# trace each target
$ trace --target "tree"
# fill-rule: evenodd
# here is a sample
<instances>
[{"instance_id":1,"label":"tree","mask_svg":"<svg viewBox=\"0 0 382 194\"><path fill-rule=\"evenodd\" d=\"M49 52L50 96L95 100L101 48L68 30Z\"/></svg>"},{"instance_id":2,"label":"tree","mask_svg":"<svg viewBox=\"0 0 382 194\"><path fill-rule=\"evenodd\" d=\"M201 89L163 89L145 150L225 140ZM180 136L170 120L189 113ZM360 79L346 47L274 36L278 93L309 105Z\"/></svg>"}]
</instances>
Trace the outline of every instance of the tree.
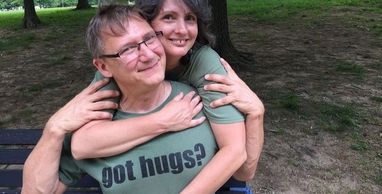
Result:
<instances>
[{"instance_id":1,"label":"tree","mask_svg":"<svg viewBox=\"0 0 382 194\"><path fill-rule=\"evenodd\" d=\"M241 52L236 49L232 43L229 33L229 29L227 13L227 0L210 0L211 9L212 13L212 19L213 19L211 27L212 31L216 37L216 44L214 48L220 55L220 56L229 61L231 65L235 68L244 68L248 65L250 65L254 63L253 55L249 53Z\"/></svg>"},{"instance_id":2,"label":"tree","mask_svg":"<svg viewBox=\"0 0 382 194\"><path fill-rule=\"evenodd\" d=\"M24 10L23 27L26 28L30 28L37 27L41 22L38 17L36 13L34 4L34 0L24 0Z\"/></svg>"},{"instance_id":3,"label":"tree","mask_svg":"<svg viewBox=\"0 0 382 194\"><path fill-rule=\"evenodd\" d=\"M82 9L87 9L91 7L88 1L89 0L78 0L78 2L76 8L77 10Z\"/></svg>"}]
</instances>

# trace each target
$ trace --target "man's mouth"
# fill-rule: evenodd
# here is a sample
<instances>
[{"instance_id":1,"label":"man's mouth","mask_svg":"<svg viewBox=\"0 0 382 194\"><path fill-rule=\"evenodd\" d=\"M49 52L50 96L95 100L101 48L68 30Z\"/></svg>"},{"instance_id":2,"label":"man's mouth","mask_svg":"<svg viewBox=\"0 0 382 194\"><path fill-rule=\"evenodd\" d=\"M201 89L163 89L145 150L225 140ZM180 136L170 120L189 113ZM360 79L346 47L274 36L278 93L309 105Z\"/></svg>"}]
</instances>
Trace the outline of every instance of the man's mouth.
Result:
<instances>
[{"instance_id":1,"label":"man's mouth","mask_svg":"<svg viewBox=\"0 0 382 194\"><path fill-rule=\"evenodd\" d=\"M142 69L138 70L138 72L141 72L149 70L156 67L159 63L159 61L156 62L150 65L145 67Z\"/></svg>"}]
</instances>

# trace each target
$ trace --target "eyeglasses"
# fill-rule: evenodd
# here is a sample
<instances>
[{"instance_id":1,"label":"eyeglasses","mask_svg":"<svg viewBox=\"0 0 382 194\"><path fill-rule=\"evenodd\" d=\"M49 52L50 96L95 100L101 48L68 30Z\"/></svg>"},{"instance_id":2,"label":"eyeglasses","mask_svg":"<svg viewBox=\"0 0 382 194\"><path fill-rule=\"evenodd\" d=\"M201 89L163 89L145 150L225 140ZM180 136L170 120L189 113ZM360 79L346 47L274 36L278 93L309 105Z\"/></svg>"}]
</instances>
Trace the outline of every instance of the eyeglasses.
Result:
<instances>
[{"instance_id":1,"label":"eyeglasses","mask_svg":"<svg viewBox=\"0 0 382 194\"><path fill-rule=\"evenodd\" d=\"M100 58L117 58L134 60L139 54L138 52L140 49L141 44L145 44L148 48L152 50L156 48L161 44L157 37L159 37L163 35L163 31L159 31L145 37L143 41L142 41L137 44L128 46L122 49L122 50L115 54L105 54L100 56Z\"/></svg>"}]
</instances>

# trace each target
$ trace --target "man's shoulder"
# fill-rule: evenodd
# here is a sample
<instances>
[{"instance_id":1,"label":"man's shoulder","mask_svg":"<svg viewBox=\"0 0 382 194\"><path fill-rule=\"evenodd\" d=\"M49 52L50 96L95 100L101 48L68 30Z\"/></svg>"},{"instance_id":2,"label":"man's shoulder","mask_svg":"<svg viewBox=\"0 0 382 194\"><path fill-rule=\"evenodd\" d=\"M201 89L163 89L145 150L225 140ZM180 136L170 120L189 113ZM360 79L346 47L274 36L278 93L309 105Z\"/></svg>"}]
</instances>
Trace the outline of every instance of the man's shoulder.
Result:
<instances>
[{"instance_id":1,"label":"man's shoulder","mask_svg":"<svg viewBox=\"0 0 382 194\"><path fill-rule=\"evenodd\" d=\"M181 82L175 81L169 81L171 84L173 92L178 93L180 92L187 93L191 91L195 91L195 89L191 86Z\"/></svg>"}]
</instances>

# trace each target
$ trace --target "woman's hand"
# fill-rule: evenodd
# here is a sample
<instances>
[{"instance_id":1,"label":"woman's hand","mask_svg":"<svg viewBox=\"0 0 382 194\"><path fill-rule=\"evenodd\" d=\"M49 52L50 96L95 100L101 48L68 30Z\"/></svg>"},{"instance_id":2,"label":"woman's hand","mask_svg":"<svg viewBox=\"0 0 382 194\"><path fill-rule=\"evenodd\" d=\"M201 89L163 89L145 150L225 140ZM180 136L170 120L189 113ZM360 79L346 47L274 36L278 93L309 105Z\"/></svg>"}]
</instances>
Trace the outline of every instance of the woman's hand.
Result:
<instances>
[{"instance_id":1,"label":"woman's hand","mask_svg":"<svg viewBox=\"0 0 382 194\"><path fill-rule=\"evenodd\" d=\"M204 86L204 89L214 91L225 93L228 94L224 98L218 99L212 102L211 102L210 106L214 108L217 107L228 104L232 104L237 108L243 113L247 115L250 114L264 114L264 105L255 93L248 87L244 81L242 81L225 60L221 58L221 62L227 72L227 76L216 74L207 74L205 77L206 80L212 81L217 83L208 84Z\"/></svg>"},{"instance_id":2,"label":"woman's hand","mask_svg":"<svg viewBox=\"0 0 382 194\"><path fill-rule=\"evenodd\" d=\"M195 92L193 91L185 95L182 93L179 94L162 109L161 111L157 112L158 116L162 122L165 127L166 131L178 131L182 130L199 125L205 120L205 116L198 118L194 118L203 108L200 97L197 94L195 97Z\"/></svg>"},{"instance_id":3,"label":"woman's hand","mask_svg":"<svg viewBox=\"0 0 382 194\"><path fill-rule=\"evenodd\" d=\"M92 120L105 119L111 119L113 114L100 110L111 109L115 109L119 106L115 103L110 101L104 100L105 99L115 97L120 94L116 91L109 90L101 91L97 91L104 85L110 81L108 79L104 79L90 85L78 94L63 107L60 109L52 116L50 118L45 127L52 129L57 130L64 133L69 133L74 131L78 129L88 122Z\"/></svg>"}]
</instances>

